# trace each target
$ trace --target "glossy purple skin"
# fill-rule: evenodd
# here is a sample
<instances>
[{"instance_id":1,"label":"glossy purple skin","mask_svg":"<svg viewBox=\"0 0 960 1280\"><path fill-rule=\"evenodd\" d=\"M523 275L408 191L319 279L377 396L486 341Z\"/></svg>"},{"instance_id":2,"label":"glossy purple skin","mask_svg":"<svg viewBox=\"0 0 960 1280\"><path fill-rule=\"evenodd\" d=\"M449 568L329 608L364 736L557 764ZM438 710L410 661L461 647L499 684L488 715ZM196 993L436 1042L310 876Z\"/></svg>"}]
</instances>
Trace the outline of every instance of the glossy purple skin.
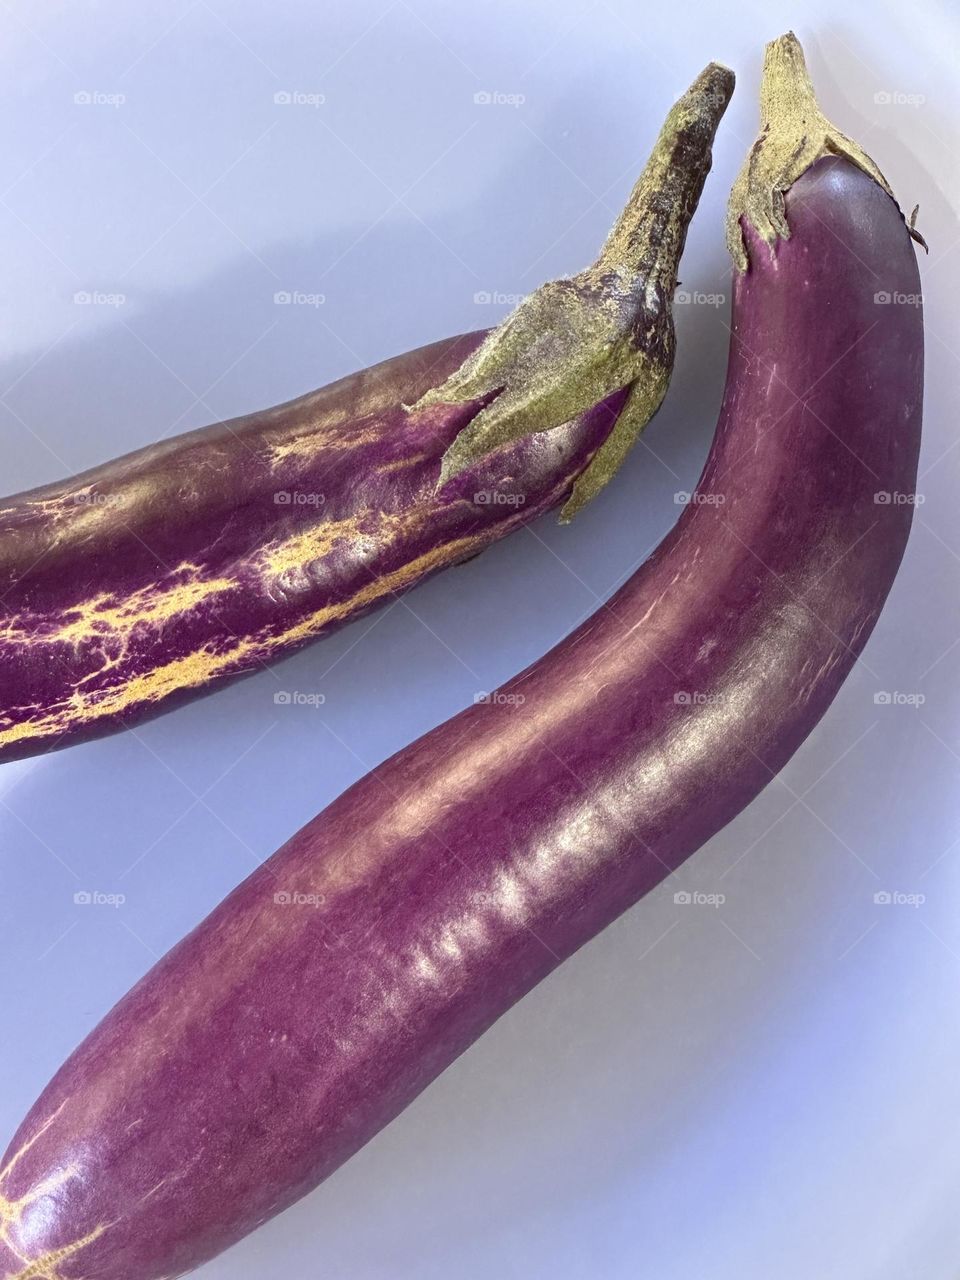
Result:
<instances>
[{"instance_id":1,"label":"glossy purple skin","mask_svg":"<svg viewBox=\"0 0 960 1280\"><path fill-rule=\"evenodd\" d=\"M793 238L778 244L775 261L748 228L751 270L736 281L727 387L716 438L694 500L656 552L608 604L546 656L503 688L498 701L470 708L379 766L306 826L160 962L98 1026L50 1083L13 1140L0 1186L8 1202L22 1201L5 1235L27 1259L66 1249L52 1270L28 1272L11 1250L6 1275L54 1275L65 1280L156 1280L197 1266L316 1185L388 1122L516 1000L729 822L786 762L825 712L876 622L907 542L912 506L875 495L914 492L923 386L921 309L874 303L874 293L919 294L915 253L895 203L861 171L833 159L820 161L795 184L786 205Z\"/></svg>"},{"instance_id":2,"label":"glossy purple skin","mask_svg":"<svg viewBox=\"0 0 960 1280\"><path fill-rule=\"evenodd\" d=\"M436 493L442 455L483 402L406 412L404 408L455 370L485 335L482 330L409 352L279 407L186 434L0 504L0 762L129 726L241 674L256 670L408 589L439 568L477 554L489 544L560 503L608 434L627 395L626 388L572 422L495 451Z\"/></svg>"}]
</instances>

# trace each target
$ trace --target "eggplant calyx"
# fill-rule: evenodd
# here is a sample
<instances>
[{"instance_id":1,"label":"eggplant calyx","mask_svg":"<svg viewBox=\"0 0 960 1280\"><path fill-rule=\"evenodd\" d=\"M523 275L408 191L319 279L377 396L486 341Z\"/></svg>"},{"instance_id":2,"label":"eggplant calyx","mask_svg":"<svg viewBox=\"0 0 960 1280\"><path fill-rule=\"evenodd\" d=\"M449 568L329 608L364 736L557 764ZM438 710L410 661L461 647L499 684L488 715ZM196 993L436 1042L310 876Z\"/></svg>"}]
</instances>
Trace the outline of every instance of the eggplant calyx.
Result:
<instances>
[{"instance_id":1,"label":"eggplant calyx","mask_svg":"<svg viewBox=\"0 0 960 1280\"><path fill-rule=\"evenodd\" d=\"M711 142L733 90L734 76L727 68L711 63L670 111L645 168L594 264L573 277L548 282L526 297L443 384L429 391L412 406L413 411L437 404L459 404L495 395L457 436L444 455L438 488L497 448L570 421L623 388L632 387L629 398L613 430L578 478L561 518L568 518L609 480L637 436L660 405L668 385L674 354L672 304L677 268L689 224L711 165Z\"/></svg>"},{"instance_id":2,"label":"eggplant calyx","mask_svg":"<svg viewBox=\"0 0 960 1280\"><path fill-rule=\"evenodd\" d=\"M732 188L726 219L726 241L738 272L746 271L749 264L740 219L748 221L774 253L777 240L791 237L785 213L785 194L800 176L819 159L830 154L846 159L864 171L894 199L889 183L872 159L857 144L833 125L819 107L798 38L791 31L766 45L760 93L761 130Z\"/></svg>"}]
</instances>

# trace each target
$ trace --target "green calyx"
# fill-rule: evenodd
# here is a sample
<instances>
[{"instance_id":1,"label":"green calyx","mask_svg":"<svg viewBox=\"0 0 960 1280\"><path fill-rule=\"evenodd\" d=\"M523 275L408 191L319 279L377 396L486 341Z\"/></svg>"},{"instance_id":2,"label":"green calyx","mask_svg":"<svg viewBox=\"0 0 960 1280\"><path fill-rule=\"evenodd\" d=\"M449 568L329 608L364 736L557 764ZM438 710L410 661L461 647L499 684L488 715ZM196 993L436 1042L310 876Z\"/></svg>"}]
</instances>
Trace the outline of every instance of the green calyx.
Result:
<instances>
[{"instance_id":1,"label":"green calyx","mask_svg":"<svg viewBox=\"0 0 960 1280\"><path fill-rule=\"evenodd\" d=\"M560 517L568 520L608 482L662 401L669 383L674 353L672 302L686 231L710 168L712 139L734 88L734 74L718 64L710 64L671 109L645 168L594 264L573 277L546 283L522 301L445 383L427 392L412 408L469 401L495 395L453 442L443 458L439 486L499 447L568 422L623 388L630 388L628 399L611 433L576 482Z\"/></svg>"},{"instance_id":2,"label":"green calyx","mask_svg":"<svg viewBox=\"0 0 960 1280\"><path fill-rule=\"evenodd\" d=\"M732 188L726 219L726 241L737 270L744 272L749 264L740 219L746 219L773 251L778 239L789 239L790 231L785 214L785 194L806 170L824 155L843 157L870 175L893 199L893 192L881 171L862 149L828 120L819 107L801 46L792 31L766 45L760 95L761 129ZM910 224L908 229L917 241L921 239Z\"/></svg>"}]
</instances>

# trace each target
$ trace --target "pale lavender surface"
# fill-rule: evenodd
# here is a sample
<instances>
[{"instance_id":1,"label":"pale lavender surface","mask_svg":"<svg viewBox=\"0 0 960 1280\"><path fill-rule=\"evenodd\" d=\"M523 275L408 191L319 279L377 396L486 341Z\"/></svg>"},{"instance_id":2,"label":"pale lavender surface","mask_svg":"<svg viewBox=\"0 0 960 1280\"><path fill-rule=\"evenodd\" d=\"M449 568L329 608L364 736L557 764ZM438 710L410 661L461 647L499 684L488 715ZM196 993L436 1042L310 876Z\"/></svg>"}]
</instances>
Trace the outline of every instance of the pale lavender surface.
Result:
<instances>
[{"instance_id":1,"label":"pale lavender surface","mask_svg":"<svg viewBox=\"0 0 960 1280\"><path fill-rule=\"evenodd\" d=\"M634 1275L639 1261L667 1280L700 1276L953 1277L957 1147L945 1122L960 1101L954 988L960 936L955 860L958 711L953 644L958 634L955 414L955 220L948 155L955 104L946 16L931 6L920 23L889 8L838 30L832 7L809 5L800 31L825 108L872 149L907 206L918 200L937 270L925 270L930 358L922 510L889 610L829 719L776 785L698 859L682 888L727 894L722 909L675 905L669 883L535 993L322 1191L201 1275L305 1273L321 1250L332 1274L353 1277L525 1276ZM150 50L181 9L22 12L39 36L8 44L9 183L37 164L4 198L8 357L2 442L12 490L92 463L166 432L199 394L180 427L272 402L419 341L488 321L473 292L514 292L590 258L669 100L705 59L719 55L742 73L682 275L690 291L728 292L719 225L723 199L754 124L759 42L798 20L795 11L683 21L666 12L636 40L636 12L557 6L489 13L482 28L434 6L388 8L333 8L321 34L315 9L253 19L239 6L195 9ZM7 1137L44 1080L110 1003L264 854L374 763L534 657L593 607L675 519L673 493L693 487L719 400L726 334L708 305L682 311L674 392L646 440L634 464L576 530L545 524L426 588L376 623L357 627L280 669L130 736L3 772L5 1042L0 1093ZM193 199L165 164L200 194L275 122L273 92L326 79L341 105L319 145L312 108L284 117L209 196L150 249ZM107 91L139 54L123 109L73 107L76 90ZM365 163L399 194L437 159L431 174L318 284L317 277L394 201ZM275 710L275 690L324 691L331 662L344 700ZM274 290L327 288L325 308L273 309ZM127 287L127 308L73 307L74 291ZM524 108L473 107L472 92L485 87L526 92ZM123 909L74 907L74 891L126 892ZM874 905L880 891L927 894L921 908ZM874 704L881 691L924 694L923 706ZM925 105L873 100L882 94L927 94ZM262 269L218 217L279 274ZM411 88L417 72L437 96Z\"/></svg>"}]
</instances>

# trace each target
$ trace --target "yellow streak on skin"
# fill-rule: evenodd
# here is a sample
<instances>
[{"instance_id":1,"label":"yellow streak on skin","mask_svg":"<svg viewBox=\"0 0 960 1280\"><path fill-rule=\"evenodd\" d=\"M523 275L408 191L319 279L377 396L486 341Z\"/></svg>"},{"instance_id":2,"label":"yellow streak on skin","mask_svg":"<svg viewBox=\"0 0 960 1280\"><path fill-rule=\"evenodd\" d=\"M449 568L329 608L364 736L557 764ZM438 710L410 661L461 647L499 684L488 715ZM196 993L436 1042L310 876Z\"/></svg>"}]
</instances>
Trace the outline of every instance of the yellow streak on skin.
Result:
<instances>
[{"instance_id":1,"label":"yellow streak on skin","mask_svg":"<svg viewBox=\"0 0 960 1280\"><path fill-rule=\"evenodd\" d=\"M144 587L122 598L120 605L110 604L118 597L110 593L103 593L63 611L71 620L48 632L36 632L24 625L23 615L16 615L9 625L0 629L0 642L12 644L22 643L41 644L68 643L78 648L86 640L103 644L114 639L125 652L133 629L140 626L158 627L176 615L189 611L213 596L236 588L236 582L222 577L209 579L195 578L159 591L153 586ZM172 571L171 577L200 570L194 564L182 564Z\"/></svg>"},{"instance_id":2,"label":"yellow streak on skin","mask_svg":"<svg viewBox=\"0 0 960 1280\"><path fill-rule=\"evenodd\" d=\"M291 459L310 459L322 453L334 451L343 452L365 444L378 442L384 433L380 421L367 430L350 431L340 435L330 434L331 424L325 424L325 428L318 430L314 425L307 429L304 433L289 440L270 444L267 449L267 460L271 469L275 470Z\"/></svg>"},{"instance_id":3,"label":"yellow streak on skin","mask_svg":"<svg viewBox=\"0 0 960 1280\"><path fill-rule=\"evenodd\" d=\"M46 498L22 498L15 506L0 508L0 522L6 517L22 518L26 516L33 520L50 522L53 526L71 521L74 526L85 520L97 520L101 503L116 507L122 505L129 497L122 492L95 491L93 483L81 486L65 488Z\"/></svg>"},{"instance_id":4,"label":"yellow streak on skin","mask_svg":"<svg viewBox=\"0 0 960 1280\"><path fill-rule=\"evenodd\" d=\"M32 1137L25 1142L13 1155L8 1162L0 1172L0 1186L5 1182L18 1163L58 1118L66 1105L66 1100L47 1119L37 1130Z\"/></svg>"},{"instance_id":5,"label":"yellow streak on skin","mask_svg":"<svg viewBox=\"0 0 960 1280\"><path fill-rule=\"evenodd\" d=\"M340 542L346 539L354 540L364 535L363 523L369 520L370 512L336 521L332 521L292 535L283 541L268 544L253 562L257 572L268 577L278 578L289 571L301 571L311 562L329 553ZM416 511L407 516L382 512L377 516L376 537L383 546L389 545L391 538L400 531L415 532L421 521Z\"/></svg>"},{"instance_id":6,"label":"yellow streak on skin","mask_svg":"<svg viewBox=\"0 0 960 1280\"><path fill-rule=\"evenodd\" d=\"M26 1258L10 1238L10 1231L21 1224L24 1211L53 1192L78 1175L80 1170L70 1165L35 1185L22 1197L12 1201L0 1192L0 1241L25 1265L18 1272L4 1272L4 1280L64 1280L59 1270L59 1265L90 1244L108 1229L108 1224L102 1224L81 1239L32 1259ZM20 1161L58 1118L66 1105L65 1100L13 1155L0 1172L0 1187L4 1184Z\"/></svg>"},{"instance_id":7,"label":"yellow streak on skin","mask_svg":"<svg viewBox=\"0 0 960 1280\"><path fill-rule=\"evenodd\" d=\"M78 1171L74 1166L70 1166L49 1177L18 1199L12 1201L0 1193L0 1242L4 1245L23 1262L29 1261L21 1253L10 1237L10 1232L21 1224L24 1211L46 1195L58 1189L77 1175ZM4 1173L3 1178L17 1161L33 1144L50 1124L49 1120L16 1155Z\"/></svg>"},{"instance_id":8,"label":"yellow streak on skin","mask_svg":"<svg viewBox=\"0 0 960 1280\"><path fill-rule=\"evenodd\" d=\"M249 637L238 637L229 649L218 651L206 646L139 675L106 692L83 693L77 688L58 710L14 725L0 732L0 748L25 740L62 735L74 726L88 724L129 709L159 702L174 692L207 683L218 676L268 659L272 652L313 636L329 623L345 617L384 596L405 588L430 570L465 556L489 542L485 533L457 539L434 548L401 568L367 583L350 598L319 609L280 633L272 634L261 632ZM284 567L303 566L293 550L288 556L273 552L273 571L280 574Z\"/></svg>"},{"instance_id":9,"label":"yellow streak on skin","mask_svg":"<svg viewBox=\"0 0 960 1280\"><path fill-rule=\"evenodd\" d=\"M196 576L169 586L148 585L120 599L120 604L110 604L119 597L107 592L65 609L64 616L70 619L54 629L40 630L44 615L38 615L35 629L26 614L15 615L0 631L0 644L70 644L76 648L86 642L127 652L133 631L143 626L157 628L174 617L189 612L212 597L238 589L236 581L228 577L206 578ZM250 565L262 578L276 578L328 553L341 541L361 534L361 515L332 521L267 545ZM389 537L402 528L414 530L418 520L385 513L380 514L378 532L382 537L385 527ZM186 561L170 571L168 577L175 580L186 574L201 574L201 567Z\"/></svg>"},{"instance_id":10,"label":"yellow streak on skin","mask_svg":"<svg viewBox=\"0 0 960 1280\"><path fill-rule=\"evenodd\" d=\"M431 450L425 450L418 453L398 458L390 462L382 464L379 469L381 474L388 474L407 469L426 461L435 456L435 452Z\"/></svg>"},{"instance_id":11,"label":"yellow streak on skin","mask_svg":"<svg viewBox=\"0 0 960 1280\"><path fill-rule=\"evenodd\" d=\"M52 497L41 499L23 499L17 506L4 508L0 508L0 517L11 515L21 515L27 509L31 515L46 516L56 519L61 513L70 495L65 492ZM80 494L90 490L78 489L75 493ZM76 499L77 504L83 499Z\"/></svg>"},{"instance_id":12,"label":"yellow streak on skin","mask_svg":"<svg viewBox=\"0 0 960 1280\"><path fill-rule=\"evenodd\" d=\"M20 1225L24 1210L37 1201L57 1190L78 1175L80 1170L75 1166L67 1166L34 1187L24 1196L16 1200L10 1200L0 1194L0 1238L8 1243L7 1233L10 1228Z\"/></svg>"},{"instance_id":13,"label":"yellow streak on skin","mask_svg":"<svg viewBox=\"0 0 960 1280\"><path fill-rule=\"evenodd\" d=\"M26 1261L26 1266L15 1273L7 1273L3 1280L66 1280L60 1269L60 1264L66 1261L98 1239L108 1228L108 1224L101 1224L85 1236L75 1242L47 1252L32 1260Z\"/></svg>"},{"instance_id":14,"label":"yellow streak on skin","mask_svg":"<svg viewBox=\"0 0 960 1280\"><path fill-rule=\"evenodd\" d=\"M149 585L120 598L120 604L110 604L119 597L107 592L65 609L64 616L70 620L53 629L41 630L43 615L38 615L35 628L28 614L15 615L5 626L0 626L0 644L70 644L77 648L85 642L127 653L134 630L143 626L157 628L176 616L189 612L212 597L237 590L237 581L228 577L204 578L196 576L170 586ZM332 521L267 545L250 566L263 579L278 578L292 570L302 570L304 566L330 552L339 542L362 534L363 514ZM380 512L377 534L388 539L403 529L414 533L423 516L415 511L409 517ZM199 575L202 567L184 561L166 576L174 580L190 574Z\"/></svg>"}]
</instances>

